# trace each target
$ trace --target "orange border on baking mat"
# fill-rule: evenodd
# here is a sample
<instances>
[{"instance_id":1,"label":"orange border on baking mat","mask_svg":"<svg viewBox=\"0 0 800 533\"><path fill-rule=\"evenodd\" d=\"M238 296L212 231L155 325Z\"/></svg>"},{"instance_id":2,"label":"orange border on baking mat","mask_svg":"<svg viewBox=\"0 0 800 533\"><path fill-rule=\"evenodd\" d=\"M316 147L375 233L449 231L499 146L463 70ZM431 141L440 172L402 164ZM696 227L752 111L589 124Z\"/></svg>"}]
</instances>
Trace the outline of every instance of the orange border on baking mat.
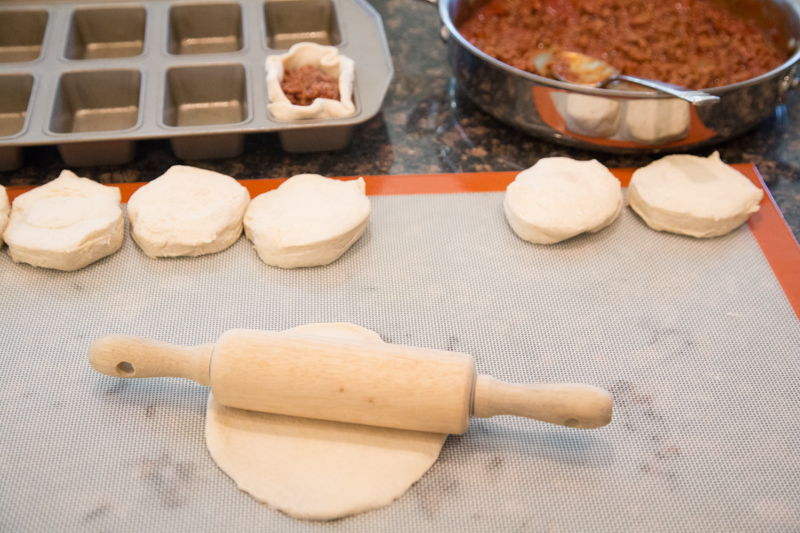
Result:
<instances>
[{"instance_id":1,"label":"orange border on baking mat","mask_svg":"<svg viewBox=\"0 0 800 533\"><path fill-rule=\"evenodd\" d=\"M765 193L758 212L749 217L748 225L796 314L800 319L800 275L795 274L800 270L800 246L792 233L755 166L748 164L730 165L741 172ZM511 172L454 173L450 174L371 176L364 176L368 195L398 195L488 192L502 192L512 182L518 173ZM240 180L253 197L277 188L285 179ZM112 184L120 189L123 202L127 202L133 192L146 183L127 183L123 184ZM611 169L624 187L628 186L634 169ZM34 187L11 186L7 188L10 200ZM344 177L336 179L348 180L356 177Z\"/></svg>"},{"instance_id":2,"label":"orange border on baking mat","mask_svg":"<svg viewBox=\"0 0 800 533\"><path fill-rule=\"evenodd\" d=\"M765 185L761 176L756 167L751 165L732 165L746 176L765 193L761 203L759 211L750 216L748 224L763 253L785 293L796 315L800 318L800 254L800 246L785 220L769 190Z\"/></svg>"}]
</instances>

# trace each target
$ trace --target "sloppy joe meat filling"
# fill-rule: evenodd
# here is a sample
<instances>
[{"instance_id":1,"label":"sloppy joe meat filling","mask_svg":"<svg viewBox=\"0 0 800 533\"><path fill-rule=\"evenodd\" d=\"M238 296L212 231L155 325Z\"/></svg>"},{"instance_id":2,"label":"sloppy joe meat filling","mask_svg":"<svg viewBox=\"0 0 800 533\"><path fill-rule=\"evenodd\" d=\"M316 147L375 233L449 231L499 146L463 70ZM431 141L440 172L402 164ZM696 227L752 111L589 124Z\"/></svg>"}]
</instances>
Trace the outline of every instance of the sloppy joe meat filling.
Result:
<instances>
[{"instance_id":1,"label":"sloppy joe meat filling","mask_svg":"<svg viewBox=\"0 0 800 533\"><path fill-rule=\"evenodd\" d=\"M754 22L737 17L707 0L491 0L458 29L468 41L489 55L516 68L535 73L534 58L544 50L557 49L580 52L606 61L622 73L659 80L694 89L717 87L753 78L774 69L787 59L787 53L770 45Z\"/></svg>"},{"instance_id":2,"label":"sloppy joe meat filling","mask_svg":"<svg viewBox=\"0 0 800 533\"><path fill-rule=\"evenodd\" d=\"M316 98L323 98L339 100L338 78L326 74L314 66L306 65L297 69L285 70L281 84L281 88L293 105L309 106Z\"/></svg>"}]
</instances>

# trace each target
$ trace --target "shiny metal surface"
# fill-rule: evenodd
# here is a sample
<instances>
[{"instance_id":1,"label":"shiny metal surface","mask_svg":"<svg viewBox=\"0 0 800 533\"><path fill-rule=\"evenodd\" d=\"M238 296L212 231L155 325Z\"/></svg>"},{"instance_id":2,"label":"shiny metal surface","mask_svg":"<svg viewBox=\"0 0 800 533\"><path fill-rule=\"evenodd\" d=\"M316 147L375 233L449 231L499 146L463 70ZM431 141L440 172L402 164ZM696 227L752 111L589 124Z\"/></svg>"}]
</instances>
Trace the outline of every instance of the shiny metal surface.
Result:
<instances>
[{"instance_id":1,"label":"shiny metal surface","mask_svg":"<svg viewBox=\"0 0 800 533\"><path fill-rule=\"evenodd\" d=\"M690 90L683 88L677 88L673 85L655 80L624 75L622 74L616 74L601 82L600 87L604 88L617 81L622 81L635 84L685 100L695 106L700 106L713 105L718 103L720 98L716 95L712 95L704 91L694 90Z\"/></svg>"},{"instance_id":2,"label":"shiny metal surface","mask_svg":"<svg viewBox=\"0 0 800 533\"><path fill-rule=\"evenodd\" d=\"M312 152L345 149L354 129L379 113L394 72L381 16L364 0L267 0L259 2L240 2L232 0L143 0L133 3L61 0L0 1L0 172L15 169L23 163L23 148L55 144L67 166L126 165L134 159L138 140L169 138L175 155L181 159L231 158L242 153L246 133L276 132L285 152ZM354 100L358 111L350 117L287 122L275 119L268 110L264 64L267 56L284 53L295 43L309 41L332 46L355 61Z\"/></svg>"},{"instance_id":3,"label":"shiny metal surface","mask_svg":"<svg viewBox=\"0 0 800 533\"><path fill-rule=\"evenodd\" d=\"M779 46L786 46L791 52L789 59L771 72L744 82L706 90L721 99L715 106L676 108L672 97L651 92L637 92L592 88L555 80L516 69L489 56L472 45L459 33L457 26L489 0L439 0L439 10L442 23L448 34L448 55L458 87L487 113L538 138L580 148L619 153L686 151L722 142L745 132L770 115L794 85L800 52L800 7L788 0L773 0L758 5L757 21L763 26L775 26L778 31L774 42ZM612 133L600 130L598 135L578 124L565 110L569 100L576 100L575 95L602 99L607 107L619 107L619 127ZM675 124L671 131L641 135L633 131L641 126L650 127L666 117L672 118L676 109L685 117L684 124ZM744 7L729 0L732 10L741 12Z\"/></svg>"}]
</instances>

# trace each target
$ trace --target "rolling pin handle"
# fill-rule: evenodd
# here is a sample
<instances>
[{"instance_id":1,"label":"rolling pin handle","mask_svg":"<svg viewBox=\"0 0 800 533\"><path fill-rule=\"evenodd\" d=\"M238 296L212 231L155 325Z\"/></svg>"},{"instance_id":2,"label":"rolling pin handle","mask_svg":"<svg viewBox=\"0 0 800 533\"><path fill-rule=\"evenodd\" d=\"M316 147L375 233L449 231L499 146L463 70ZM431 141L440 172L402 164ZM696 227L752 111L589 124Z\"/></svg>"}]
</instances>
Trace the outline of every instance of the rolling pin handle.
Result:
<instances>
[{"instance_id":1,"label":"rolling pin handle","mask_svg":"<svg viewBox=\"0 0 800 533\"><path fill-rule=\"evenodd\" d=\"M589 385L577 384L548 384L526 385L504 383L485 375L479 375L476 383L473 406L473 417L486 418L499 415L510 415L519 416L574 428L587 429L601 427L611 422L613 405L611 394L603 389Z\"/></svg>"},{"instance_id":2,"label":"rolling pin handle","mask_svg":"<svg viewBox=\"0 0 800 533\"><path fill-rule=\"evenodd\" d=\"M177 377L190 379L207 387L210 383L210 363L215 344L195 346L179 346L138 337L121 335L112 335L96 339L89 348L89 361L91 366L99 372L113 377L126 378Z\"/></svg>"}]
</instances>

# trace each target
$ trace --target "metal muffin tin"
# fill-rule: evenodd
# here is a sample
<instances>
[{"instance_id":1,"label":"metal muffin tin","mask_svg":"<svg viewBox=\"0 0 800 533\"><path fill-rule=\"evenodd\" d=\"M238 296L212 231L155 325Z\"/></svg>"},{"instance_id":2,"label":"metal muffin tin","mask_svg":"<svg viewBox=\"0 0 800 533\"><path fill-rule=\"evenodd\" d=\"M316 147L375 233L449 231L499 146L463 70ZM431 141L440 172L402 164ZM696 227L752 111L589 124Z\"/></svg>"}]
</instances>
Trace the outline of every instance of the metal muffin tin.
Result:
<instances>
[{"instance_id":1,"label":"metal muffin tin","mask_svg":"<svg viewBox=\"0 0 800 533\"><path fill-rule=\"evenodd\" d=\"M245 133L278 132L283 149L289 152L309 152L342 149L349 144L353 128L378 114L394 71L380 15L363 0L253 0L249 1L181 2L150 1L118 3L0 3L0 171L21 166L24 146L55 144L67 166L82 166L129 163L134 157L137 139L169 138L176 156L182 159L223 158L241 154ZM333 45L355 61L354 117L286 122L272 118L267 108L265 61L268 55L280 54L299 41Z\"/></svg>"}]
</instances>

